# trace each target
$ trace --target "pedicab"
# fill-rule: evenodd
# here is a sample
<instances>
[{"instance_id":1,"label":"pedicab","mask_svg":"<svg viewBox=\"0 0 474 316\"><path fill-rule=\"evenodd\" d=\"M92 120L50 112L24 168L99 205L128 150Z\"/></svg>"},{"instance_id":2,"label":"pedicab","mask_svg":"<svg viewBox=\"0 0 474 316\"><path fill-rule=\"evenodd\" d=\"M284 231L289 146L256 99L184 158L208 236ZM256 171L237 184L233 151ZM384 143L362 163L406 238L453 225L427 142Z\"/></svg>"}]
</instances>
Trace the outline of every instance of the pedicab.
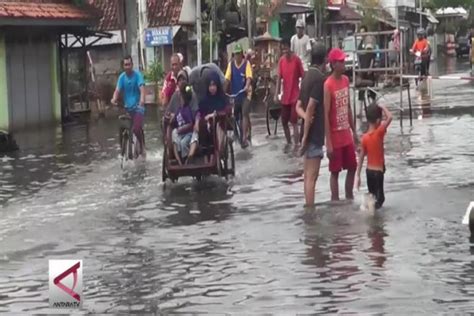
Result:
<instances>
[{"instance_id":1,"label":"pedicab","mask_svg":"<svg viewBox=\"0 0 474 316\"><path fill-rule=\"evenodd\" d=\"M173 144L171 134L172 126L167 121L165 124L165 131L163 156L162 167L162 179L164 183L168 178L173 182L177 181L179 177L192 177L199 181L205 176L214 175L228 179L229 176L235 176L235 159L232 139L228 135L228 131L232 131L231 119L229 114L222 114L214 113L213 117L207 122L208 129L205 133L207 137L202 137L200 132L200 140L197 153L190 162L186 163L186 157L181 157L183 162L181 165L174 155ZM193 72L198 71L199 75L190 76L190 82L198 98L203 95L201 90L203 86L199 83L205 75L206 69L201 66L193 69ZM208 141L200 141L206 139Z\"/></svg>"}]
</instances>

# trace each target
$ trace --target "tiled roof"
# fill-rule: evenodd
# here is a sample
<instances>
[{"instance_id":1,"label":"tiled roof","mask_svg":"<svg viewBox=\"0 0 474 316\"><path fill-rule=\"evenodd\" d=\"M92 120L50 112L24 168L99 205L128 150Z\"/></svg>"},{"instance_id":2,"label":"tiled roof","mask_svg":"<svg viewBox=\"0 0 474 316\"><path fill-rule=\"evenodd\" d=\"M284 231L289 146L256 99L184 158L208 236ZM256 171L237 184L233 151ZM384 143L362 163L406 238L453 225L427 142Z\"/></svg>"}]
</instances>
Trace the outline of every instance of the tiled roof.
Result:
<instances>
[{"instance_id":1,"label":"tiled roof","mask_svg":"<svg viewBox=\"0 0 474 316\"><path fill-rule=\"evenodd\" d=\"M150 27L169 26L178 25L180 16L183 3L183 0L147 0L148 21Z\"/></svg>"},{"instance_id":2,"label":"tiled roof","mask_svg":"<svg viewBox=\"0 0 474 316\"><path fill-rule=\"evenodd\" d=\"M120 30L120 23L118 7L118 2L120 1L114 0L88 0L90 5L97 9L100 13L101 17L99 23L96 28L97 30L101 31L105 31Z\"/></svg>"},{"instance_id":3,"label":"tiled roof","mask_svg":"<svg viewBox=\"0 0 474 316\"><path fill-rule=\"evenodd\" d=\"M72 1L60 0L19 0L15 1L11 0L0 0L0 18L31 19L62 19L85 20L96 18L95 12L91 11L90 8L82 8L74 5Z\"/></svg>"}]
</instances>

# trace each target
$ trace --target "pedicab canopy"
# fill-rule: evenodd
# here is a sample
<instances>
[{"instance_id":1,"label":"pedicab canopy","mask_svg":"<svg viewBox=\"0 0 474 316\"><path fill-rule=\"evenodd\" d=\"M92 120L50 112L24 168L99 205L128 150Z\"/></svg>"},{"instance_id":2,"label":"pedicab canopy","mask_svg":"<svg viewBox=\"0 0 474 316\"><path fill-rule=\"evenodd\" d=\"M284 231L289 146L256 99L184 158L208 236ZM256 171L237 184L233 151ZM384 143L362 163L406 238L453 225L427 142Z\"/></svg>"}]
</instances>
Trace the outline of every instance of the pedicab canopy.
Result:
<instances>
[{"instance_id":1,"label":"pedicab canopy","mask_svg":"<svg viewBox=\"0 0 474 316\"><path fill-rule=\"evenodd\" d=\"M206 96L207 92L206 79L210 72L216 72L219 76L221 80L223 86L225 82L225 77L223 73L220 68L216 65L212 63L207 63L196 67L192 69L189 78L189 84L192 85L193 89L196 94L199 101L203 100Z\"/></svg>"}]
</instances>

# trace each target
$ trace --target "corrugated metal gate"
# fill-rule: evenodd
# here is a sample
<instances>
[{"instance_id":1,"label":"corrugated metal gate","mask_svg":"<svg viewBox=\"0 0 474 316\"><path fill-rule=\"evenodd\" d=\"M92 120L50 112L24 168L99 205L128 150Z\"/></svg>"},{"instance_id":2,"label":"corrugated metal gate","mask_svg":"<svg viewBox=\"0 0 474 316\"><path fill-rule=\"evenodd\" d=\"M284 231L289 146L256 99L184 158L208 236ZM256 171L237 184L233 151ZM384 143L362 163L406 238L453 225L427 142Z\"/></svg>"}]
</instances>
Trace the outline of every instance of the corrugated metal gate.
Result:
<instances>
[{"instance_id":1,"label":"corrugated metal gate","mask_svg":"<svg viewBox=\"0 0 474 316\"><path fill-rule=\"evenodd\" d=\"M7 76L8 78L8 92L10 129L15 130L44 123L53 121L54 117L53 113L51 51L50 41L46 38L37 38L16 36L6 37Z\"/></svg>"}]
</instances>

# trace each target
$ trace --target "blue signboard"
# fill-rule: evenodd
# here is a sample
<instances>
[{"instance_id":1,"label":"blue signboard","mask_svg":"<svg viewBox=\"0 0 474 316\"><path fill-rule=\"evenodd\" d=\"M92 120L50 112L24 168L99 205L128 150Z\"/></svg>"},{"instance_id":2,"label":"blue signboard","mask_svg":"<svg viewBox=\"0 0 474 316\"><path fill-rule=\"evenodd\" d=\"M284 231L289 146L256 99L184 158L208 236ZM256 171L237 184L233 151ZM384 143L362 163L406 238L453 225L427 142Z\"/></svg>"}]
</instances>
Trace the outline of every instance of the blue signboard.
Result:
<instances>
[{"instance_id":1,"label":"blue signboard","mask_svg":"<svg viewBox=\"0 0 474 316\"><path fill-rule=\"evenodd\" d=\"M173 36L173 32L172 27L159 27L157 28L149 28L145 30L145 44L147 47L167 45L171 45L172 44Z\"/></svg>"}]
</instances>

